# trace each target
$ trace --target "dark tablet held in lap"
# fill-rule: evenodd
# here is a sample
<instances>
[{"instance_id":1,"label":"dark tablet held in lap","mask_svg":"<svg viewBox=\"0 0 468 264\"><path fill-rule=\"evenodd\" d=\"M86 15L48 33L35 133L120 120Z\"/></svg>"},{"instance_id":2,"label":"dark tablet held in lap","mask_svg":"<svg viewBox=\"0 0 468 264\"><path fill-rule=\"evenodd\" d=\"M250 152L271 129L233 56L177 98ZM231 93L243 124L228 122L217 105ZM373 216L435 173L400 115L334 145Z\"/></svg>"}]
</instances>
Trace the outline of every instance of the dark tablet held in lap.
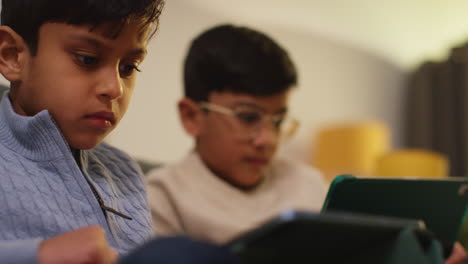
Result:
<instances>
[{"instance_id":1,"label":"dark tablet held in lap","mask_svg":"<svg viewBox=\"0 0 468 264\"><path fill-rule=\"evenodd\" d=\"M377 217L368 215L335 213L317 214L291 211L286 212L255 229L231 241L227 246L247 264L306 263L348 263L352 264L379 263L436 263L443 262L441 245L425 229L422 221L388 217ZM430 258L437 262L426 262Z\"/></svg>"},{"instance_id":2,"label":"dark tablet held in lap","mask_svg":"<svg viewBox=\"0 0 468 264\"><path fill-rule=\"evenodd\" d=\"M430 179L380 178L362 178L349 175L342 175L334 179L330 187L321 212L350 212L386 216L398 217L423 220L428 230L432 231L442 244L447 255L457 239L463 221L468 201L468 179L464 178Z\"/></svg>"}]
</instances>

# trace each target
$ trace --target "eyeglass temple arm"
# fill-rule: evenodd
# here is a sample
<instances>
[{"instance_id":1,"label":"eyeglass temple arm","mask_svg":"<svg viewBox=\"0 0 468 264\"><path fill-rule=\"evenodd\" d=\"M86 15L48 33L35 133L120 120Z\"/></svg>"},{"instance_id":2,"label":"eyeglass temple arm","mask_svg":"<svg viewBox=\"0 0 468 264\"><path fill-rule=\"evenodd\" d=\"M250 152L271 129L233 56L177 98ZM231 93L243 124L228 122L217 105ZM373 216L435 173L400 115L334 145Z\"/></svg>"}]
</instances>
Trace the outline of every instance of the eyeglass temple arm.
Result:
<instances>
[{"instance_id":1,"label":"eyeglass temple arm","mask_svg":"<svg viewBox=\"0 0 468 264\"><path fill-rule=\"evenodd\" d=\"M216 112L225 114L230 115L234 115L234 112L230 109L220 106L208 103L209 102L202 102L201 104L200 102L200 107L202 107L204 109L214 111Z\"/></svg>"}]
</instances>

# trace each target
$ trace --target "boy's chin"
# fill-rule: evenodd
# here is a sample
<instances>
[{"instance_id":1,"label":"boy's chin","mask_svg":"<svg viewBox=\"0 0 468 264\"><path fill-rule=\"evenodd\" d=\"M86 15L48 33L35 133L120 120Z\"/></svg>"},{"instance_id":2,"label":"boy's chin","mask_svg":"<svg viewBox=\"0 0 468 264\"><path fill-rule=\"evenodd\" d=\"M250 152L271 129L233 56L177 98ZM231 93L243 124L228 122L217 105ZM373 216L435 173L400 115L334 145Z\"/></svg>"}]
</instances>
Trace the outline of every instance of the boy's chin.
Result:
<instances>
[{"instance_id":1,"label":"boy's chin","mask_svg":"<svg viewBox=\"0 0 468 264\"><path fill-rule=\"evenodd\" d=\"M77 149L84 150L91 149L95 147L101 143L112 130L107 131L100 131L97 133L94 131L79 132L75 131L66 131L69 133L64 133L64 136L67 142L72 149Z\"/></svg>"},{"instance_id":2,"label":"boy's chin","mask_svg":"<svg viewBox=\"0 0 468 264\"><path fill-rule=\"evenodd\" d=\"M263 176L261 175L251 175L251 176L247 178L239 179L234 183L232 183L232 184L241 189L247 190L252 189L258 186L263 180Z\"/></svg>"}]
</instances>

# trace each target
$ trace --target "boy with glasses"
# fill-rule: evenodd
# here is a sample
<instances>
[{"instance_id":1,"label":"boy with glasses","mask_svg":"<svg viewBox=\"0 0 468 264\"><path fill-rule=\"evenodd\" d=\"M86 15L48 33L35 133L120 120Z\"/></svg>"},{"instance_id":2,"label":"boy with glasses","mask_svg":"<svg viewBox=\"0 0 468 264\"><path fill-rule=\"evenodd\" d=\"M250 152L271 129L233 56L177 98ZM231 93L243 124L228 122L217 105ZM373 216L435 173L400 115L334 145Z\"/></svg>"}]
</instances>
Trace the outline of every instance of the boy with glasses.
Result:
<instances>
[{"instance_id":1,"label":"boy with glasses","mask_svg":"<svg viewBox=\"0 0 468 264\"><path fill-rule=\"evenodd\" d=\"M163 236L184 234L196 239L222 244L287 209L293 209L319 211L326 194L326 185L318 171L306 165L275 155L278 144L292 136L298 127L298 122L288 115L288 97L297 80L297 74L293 63L285 50L269 37L253 29L231 25L222 25L207 30L193 40L185 60L184 72L185 98L180 100L178 106L180 118L185 129L194 139L194 149L180 162L151 171L148 176L148 187L149 201L157 234ZM452 253L445 263L450 264L465 263L467 254L457 242Z\"/></svg>"},{"instance_id":2,"label":"boy with glasses","mask_svg":"<svg viewBox=\"0 0 468 264\"><path fill-rule=\"evenodd\" d=\"M293 135L299 123L288 114L288 97L297 79L295 66L286 51L268 36L252 29L230 25L221 25L208 30L194 39L185 60L184 76L185 96L178 104L179 113L184 128L194 139L194 149L181 162L149 172L149 199L157 235L165 236L185 234L197 239L219 243L225 242L287 209L309 210L320 211L327 189L319 172L306 165L287 159L274 156L278 145Z\"/></svg>"}]
</instances>

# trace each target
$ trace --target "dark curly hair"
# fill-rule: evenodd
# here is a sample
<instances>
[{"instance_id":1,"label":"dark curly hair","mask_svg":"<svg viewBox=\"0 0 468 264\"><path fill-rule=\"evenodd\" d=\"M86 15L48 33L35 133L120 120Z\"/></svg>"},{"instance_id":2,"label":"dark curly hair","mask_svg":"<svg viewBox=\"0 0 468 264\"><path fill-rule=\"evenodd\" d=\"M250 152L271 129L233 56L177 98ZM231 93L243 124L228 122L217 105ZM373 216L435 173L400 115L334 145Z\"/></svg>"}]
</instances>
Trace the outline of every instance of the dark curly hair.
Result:
<instances>
[{"instance_id":1,"label":"dark curly hair","mask_svg":"<svg viewBox=\"0 0 468 264\"><path fill-rule=\"evenodd\" d=\"M297 81L297 74L295 66L287 53L281 46L268 36L258 31L245 27L241 27L227 24L214 27L202 33L193 40L185 60L184 69L184 88L185 96L197 102L207 100L212 91L226 91L257 96L267 96L276 94L286 90L295 85Z\"/></svg>"}]
</instances>

